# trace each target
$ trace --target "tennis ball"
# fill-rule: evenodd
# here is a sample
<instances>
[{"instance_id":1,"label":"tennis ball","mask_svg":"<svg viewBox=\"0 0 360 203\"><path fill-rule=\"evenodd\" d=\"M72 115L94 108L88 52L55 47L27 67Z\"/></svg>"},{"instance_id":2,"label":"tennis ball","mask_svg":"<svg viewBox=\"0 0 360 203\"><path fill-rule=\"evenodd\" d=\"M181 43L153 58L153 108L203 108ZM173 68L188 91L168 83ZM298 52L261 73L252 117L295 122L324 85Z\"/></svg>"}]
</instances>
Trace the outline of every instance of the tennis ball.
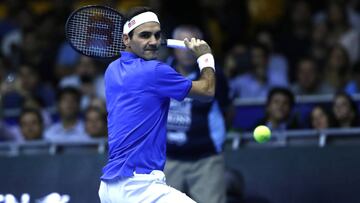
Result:
<instances>
[{"instance_id":1,"label":"tennis ball","mask_svg":"<svg viewBox=\"0 0 360 203\"><path fill-rule=\"evenodd\" d=\"M266 126L262 125L259 126L258 126L254 129L253 136L256 142L260 143L264 143L271 139L271 133L270 129Z\"/></svg>"}]
</instances>

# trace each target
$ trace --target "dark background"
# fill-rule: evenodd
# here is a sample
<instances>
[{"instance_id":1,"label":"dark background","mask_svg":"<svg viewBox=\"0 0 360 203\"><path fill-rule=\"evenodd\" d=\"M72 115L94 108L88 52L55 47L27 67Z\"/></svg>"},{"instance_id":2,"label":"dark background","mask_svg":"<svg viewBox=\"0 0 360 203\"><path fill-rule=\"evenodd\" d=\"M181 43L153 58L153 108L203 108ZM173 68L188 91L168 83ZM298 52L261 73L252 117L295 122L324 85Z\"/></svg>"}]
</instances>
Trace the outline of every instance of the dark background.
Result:
<instances>
[{"instance_id":1,"label":"dark background","mask_svg":"<svg viewBox=\"0 0 360 203\"><path fill-rule=\"evenodd\" d=\"M360 150L359 146L329 146L324 148L303 146L297 147L270 148L266 147L244 148L235 151L229 150L225 151L227 167L236 170L242 175L244 202L273 203L326 203L359 202L360 174L359 176L360 162L359 158ZM37 155L0 158L0 193L4 194L9 193L13 194L18 198L24 193L29 193L33 200L54 192L62 194L70 194L71 202L80 203L99 203L97 193L101 169L107 159L105 154L64 154L62 155Z\"/></svg>"}]
</instances>

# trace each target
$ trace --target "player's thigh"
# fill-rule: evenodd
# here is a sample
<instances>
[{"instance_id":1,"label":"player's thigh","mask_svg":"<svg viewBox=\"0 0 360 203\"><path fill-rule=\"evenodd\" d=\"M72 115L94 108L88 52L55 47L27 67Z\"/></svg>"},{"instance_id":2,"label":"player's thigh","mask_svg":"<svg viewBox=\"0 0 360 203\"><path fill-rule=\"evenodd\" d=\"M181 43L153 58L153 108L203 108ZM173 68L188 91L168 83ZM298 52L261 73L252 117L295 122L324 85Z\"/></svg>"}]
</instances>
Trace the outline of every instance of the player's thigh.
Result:
<instances>
[{"instance_id":1,"label":"player's thigh","mask_svg":"<svg viewBox=\"0 0 360 203\"><path fill-rule=\"evenodd\" d=\"M201 203L203 202L210 203L226 203L226 186L224 176L225 170L224 163L224 159L222 155L215 155L210 157L204 158L197 161L192 164L192 168L188 176L187 180L187 184L189 188L189 195L195 200Z\"/></svg>"},{"instance_id":2,"label":"player's thigh","mask_svg":"<svg viewBox=\"0 0 360 203\"><path fill-rule=\"evenodd\" d=\"M153 185L152 191L155 193L158 191L166 191L165 193L158 195L158 198L151 202L162 203L197 203L185 194L165 184L159 184L157 185Z\"/></svg>"},{"instance_id":3,"label":"player's thigh","mask_svg":"<svg viewBox=\"0 0 360 203\"><path fill-rule=\"evenodd\" d=\"M167 159L164 171L166 178L166 184L170 186L177 189L177 190L184 191L185 187L185 181L186 173L188 165L180 161L171 159Z\"/></svg>"},{"instance_id":4,"label":"player's thigh","mask_svg":"<svg viewBox=\"0 0 360 203\"><path fill-rule=\"evenodd\" d=\"M106 184L102 182L100 182L100 184L99 188L98 193L100 200L101 203L108 203L108 201L106 199L106 195L107 197L106 192Z\"/></svg>"}]
</instances>

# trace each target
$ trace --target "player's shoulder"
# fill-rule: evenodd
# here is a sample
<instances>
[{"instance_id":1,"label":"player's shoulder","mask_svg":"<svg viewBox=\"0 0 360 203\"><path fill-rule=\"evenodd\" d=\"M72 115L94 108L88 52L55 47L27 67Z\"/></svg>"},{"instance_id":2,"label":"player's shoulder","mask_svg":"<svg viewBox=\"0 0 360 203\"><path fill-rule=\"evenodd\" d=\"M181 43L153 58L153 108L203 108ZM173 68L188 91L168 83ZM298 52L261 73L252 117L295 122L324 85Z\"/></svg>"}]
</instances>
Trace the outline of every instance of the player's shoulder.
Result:
<instances>
[{"instance_id":1,"label":"player's shoulder","mask_svg":"<svg viewBox=\"0 0 360 203\"><path fill-rule=\"evenodd\" d=\"M146 60L145 62L154 66L155 67L162 67L167 66L169 65L159 60Z\"/></svg>"},{"instance_id":2,"label":"player's shoulder","mask_svg":"<svg viewBox=\"0 0 360 203\"><path fill-rule=\"evenodd\" d=\"M166 71L172 69L172 67L171 67L167 64L161 61L157 60L145 60L144 63L147 64L143 67L150 67L143 71L155 72L155 73L159 71Z\"/></svg>"},{"instance_id":3,"label":"player's shoulder","mask_svg":"<svg viewBox=\"0 0 360 203\"><path fill-rule=\"evenodd\" d=\"M166 63L162 61L156 60L149 60L149 62L153 64L153 68L154 67L157 69L173 69L171 66Z\"/></svg>"},{"instance_id":4,"label":"player's shoulder","mask_svg":"<svg viewBox=\"0 0 360 203\"><path fill-rule=\"evenodd\" d=\"M120 62L120 58L119 58L115 60L111 62L110 62L106 69L105 74L105 75L112 71L114 68L118 66Z\"/></svg>"},{"instance_id":5,"label":"player's shoulder","mask_svg":"<svg viewBox=\"0 0 360 203\"><path fill-rule=\"evenodd\" d=\"M109 62L108 69L113 67L119 65L121 59L119 58L115 60L110 63Z\"/></svg>"}]
</instances>

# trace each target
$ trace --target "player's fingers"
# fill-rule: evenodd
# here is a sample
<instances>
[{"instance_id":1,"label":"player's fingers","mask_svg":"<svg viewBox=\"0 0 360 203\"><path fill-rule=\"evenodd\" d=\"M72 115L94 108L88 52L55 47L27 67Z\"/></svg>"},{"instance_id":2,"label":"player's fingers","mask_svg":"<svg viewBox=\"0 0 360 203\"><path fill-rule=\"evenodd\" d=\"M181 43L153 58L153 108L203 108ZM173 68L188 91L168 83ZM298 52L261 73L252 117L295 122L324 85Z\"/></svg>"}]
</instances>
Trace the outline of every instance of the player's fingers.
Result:
<instances>
[{"instance_id":1,"label":"player's fingers","mask_svg":"<svg viewBox=\"0 0 360 203\"><path fill-rule=\"evenodd\" d=\"M196 39L195 38L191 38L191 43L194 47L196 44Z\"/></svg>"},{"instance_id":2,"label":"player's fingers","mask_svg":"<svg viewBox=\"0 0 360 203\"><path fill-rule=\"evenodd\" d=\"M189 43L189 47L190 49L194 49L195 46L196 48L196 39L195 38L191 38Z\"/></svg>"},{"instance_id":3,"label":"player's fingers","mask_svg":"<svg viewBox=\"0 0 360 203\"><path fill-rule=\"evenodd\" d=\"M186 46L190 49L193 49L194 47L193 41L191 38L190 41L187 37L184 41Z\"/></svg>"},{"instance_id":4,"label":"player's fingers","mask_svg":"<svg viewBox=\"0 0 360 203\"><path fill-rule=\"evenodd\" d=\"M202 40L200 40L200 44L207 44L206 41Z\"/></svg>"},{"instance_id":5,"label":"player's fingers","mask_svg":"<svg viewBox=\"0 0 360 203\"><path fill-rule=\"evenodd\" d=\"M186 47L190 48L191 44L191 43L187 37L186 39L185 37L184 42L186 46Z\"/></svg>"}]
</instances>

